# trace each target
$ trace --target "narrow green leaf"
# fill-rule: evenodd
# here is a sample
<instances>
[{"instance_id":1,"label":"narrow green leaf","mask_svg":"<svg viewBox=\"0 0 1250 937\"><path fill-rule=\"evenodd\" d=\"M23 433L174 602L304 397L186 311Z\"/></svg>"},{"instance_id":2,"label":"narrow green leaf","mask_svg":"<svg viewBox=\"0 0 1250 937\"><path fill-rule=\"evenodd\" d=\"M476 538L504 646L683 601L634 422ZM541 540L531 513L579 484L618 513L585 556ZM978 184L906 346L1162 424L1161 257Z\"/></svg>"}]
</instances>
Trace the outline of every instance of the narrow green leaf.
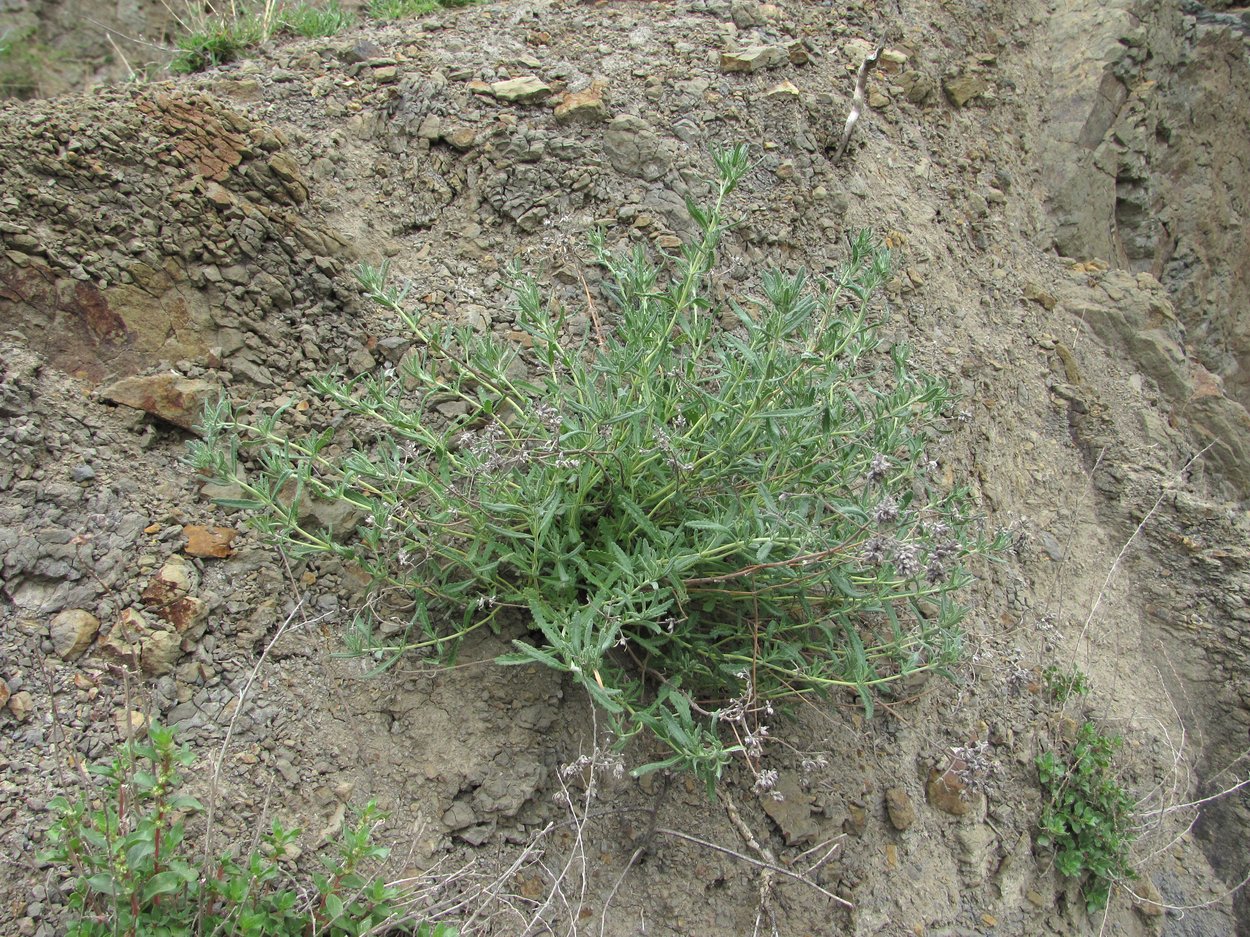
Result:
<instances>
[{"instance_id":1,"label":"narrow green leaf","mask_svg":"<svg viewBox=\"0 0 1250 937\"><path fill-rule=\"evenodd\" d=\"M549 653L531 645L519 640L513 640L513 645L518 649L518 653L500 655L495 658L496 663L507 666L523 665L539 663L562 672L569 672L570 668Z\"/></svg>"},{"instance_id":2,"label":"narrow green leaf","mask_svg":"<svg viewBox=\"0 0 1250 937\"><path fill-rule=\"evenodd\" d=\"M236 498L213 498L212 503L221 507L242 510L258 511L262 510L266 507L265 503L256 499Z\"/></svg>"}]
</instances>

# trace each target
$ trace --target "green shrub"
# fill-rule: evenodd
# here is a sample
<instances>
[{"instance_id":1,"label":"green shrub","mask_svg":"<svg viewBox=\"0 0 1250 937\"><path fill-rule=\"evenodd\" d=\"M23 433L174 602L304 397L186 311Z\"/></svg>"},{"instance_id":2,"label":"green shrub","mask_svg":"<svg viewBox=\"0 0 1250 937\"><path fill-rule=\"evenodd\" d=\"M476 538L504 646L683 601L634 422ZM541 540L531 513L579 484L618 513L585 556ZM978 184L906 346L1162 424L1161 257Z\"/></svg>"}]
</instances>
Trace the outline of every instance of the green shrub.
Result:
<instances>
[{"instance_id":1,"label":"green shrub","mask_svg":"<svg viewBox=\"0 0 1250 937\"><path fill-rule=\"evenodd\" d=\"M1039 755L1036 762L1045 799L1039 824L1038 846L1055 848L1055 866L1065 876L1083 881L1088 913L1092 914L1106 907L1112 885L1116 880L1136 878L1127 856L1134 836L1132 828L1133 800L1116 779L1111 766L1113 755L1121 743L1119 739L1105 736L1089 721L1079 727L1076 739L1066 751L1050 751Z\"/></svg>"},{"instance_id":2,"label":"green shrub","mask_svg":"<svg viewBox=\"0 0 1250 937\"><path fill-rule=\"evenodd\" d=\"M383 596L401 595L412 609L405 640L379 645L371 616L362 612L354 626L354 648L394 659L407 648L453 656L460 639L515 609L533 630L501 664L539 663L569 674L605 713L620 744L646 729L667 749L638 773L671 766L692 770L712 788L732 754L745 754L760 779L757 756L773 704L849 686L869 708L879 687L918 671L942 671L960 658L962 608L954 595L968 580L966 558L999 547L980 534L962 490L941 491L931 457L952 398L940 381L914 372L901 345L883 357L869 312L871 292L889 275L889 254L864 233L854 241L849 262L833 280L812 285L803 274L764 273L761 296L740 304L717 299L716 251L726 230L725 201L749 167L745 147L715 156L720 173L711 207L688 206L701 234L662 270L642 252L616 257L593 239L615 328L576 337L564 310L546 305L534 280L517 277L517 322L532 344L538 373L528 374L515 347L493 335L418 317L378 270L359 271L367 293L404 323L418 342L397 373L315 382L319 392L378 427L378 436L333 457L334 430L300 441L278 431L280 414L246 426L224 402L209 408L191 462L221 482L241 485L246 496L226 504L260 512L254 523L297 558L333 554L368 571ZM347 503L363 514L356 541L302 521L309 497ZM247 480L240 477L243 453L256 457ZM460 415L441 423L435 407Z\"/></svg>"},{"instance_id":3,"label":"green shrub","mask_svg":"<svg viewBox=\"0 0 1250 937\"><path fill-rule=\"evenodd\" d=\"M310 933L351 937L375 932L380 925L418 927L401 908L402 892L368 875L368 865L384 860L389 850L371 844L371 828L381 818L372 802L364 808L355 826L345 826L334 858L325 858L326 873L314 877L312 889L297 889L290 874L279 865L298 832L275 823L262 838L263 847L241 862L228 854L206 866L185 841L185 817L204 809L195 798L180 793L181 771L195 760L185 745L178 744L172 731L153 724L146 741L131 744L107 765L93 767L91 772L105 780L101 806L95 808L86 793L74 802L61 795L49 803L57 818L49 832L50 848L40 858L72 870L76 884L68 902L74 914L68 937L156 937L195 934L303 937ZM424 924L415 932L428 937L456 937L453 929Z\"/></svg>"}]
</instances>

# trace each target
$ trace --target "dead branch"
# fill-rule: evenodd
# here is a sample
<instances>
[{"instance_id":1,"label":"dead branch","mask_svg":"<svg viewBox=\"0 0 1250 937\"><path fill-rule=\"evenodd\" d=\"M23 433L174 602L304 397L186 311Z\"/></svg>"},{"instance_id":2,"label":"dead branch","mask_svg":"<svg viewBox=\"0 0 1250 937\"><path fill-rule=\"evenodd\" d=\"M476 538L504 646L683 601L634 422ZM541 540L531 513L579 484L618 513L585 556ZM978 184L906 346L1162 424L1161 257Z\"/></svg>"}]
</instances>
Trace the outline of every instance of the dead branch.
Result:
<instances>
[{"instance_id":1,"label":"dead branch","mask_svg":"<svg viewBox=\"0 0 1250 937\"><path fill-rule=\"evenodd\" d=\"M878 45L874 52L866 57L859 68L854 89L852 105L845 124L839 144L833 159L834 164L839 162L847 149L853 130L861 115L865 102L865 92L868 73L875 65L884 49L884 45Z\"/></svg>"},{"instance_id":2,"label":"dead branch","mask_svg":"<svg viewBox=\"0 0 1250 937\"><path fill-rule=\"evenodd\" d=\"M679 831L663 828L656 828L656 833L683 840L727 855L777 874L794 879L812 888L844 907L850 909L854 908L854 903L833 893L804 875L785 868L776 862L756 858L715 843Z\"/></svg>"}]
</instances>

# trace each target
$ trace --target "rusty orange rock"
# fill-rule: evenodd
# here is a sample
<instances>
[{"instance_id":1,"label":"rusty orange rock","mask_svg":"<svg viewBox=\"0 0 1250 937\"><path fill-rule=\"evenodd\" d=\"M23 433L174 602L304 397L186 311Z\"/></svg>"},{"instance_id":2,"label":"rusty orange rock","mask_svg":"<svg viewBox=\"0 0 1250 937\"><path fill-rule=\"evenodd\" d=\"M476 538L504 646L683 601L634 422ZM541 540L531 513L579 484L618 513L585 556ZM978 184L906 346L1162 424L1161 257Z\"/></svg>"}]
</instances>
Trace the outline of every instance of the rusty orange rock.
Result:
<instances>
[{"instance_id":1,"label":"rusty orange rock","mask_svg":"<svg viewBox=\"0 0 1250 937\"><path fill-rule=\"evenodd\" d=\"M190 556L206 558L224 558L230 556L232 552L230 545L238 531L232 528L198 525L187 525L182 529L187 542L184 552Z\"/></svg>"},{"instance_id":2,"label":"rusty orange rock","mask_svg":"<svg viewBox=\"0 0 1250 937\"><path fill-rule=\"evenodd\" d=\"M554 116L558 123L565 124L573 123L592 124L602 123L607 119L608 113L603 97L603 83L597 82L585 90L566 93L561 102L554 108Z\"/></svg>"},{"instance_id":3,"label":"rusty orange rock","mask_svg":"<svg viewBox=\"0 0 1250 937\"><path fill-rule=\"evenodd\" d=\"M192 596L184 596L154 610L159 617L173 626L178 635L188 635L194 638L203 633L203 628L208 618L208 605L203 599Z\"/></svg>"}]
</instances>

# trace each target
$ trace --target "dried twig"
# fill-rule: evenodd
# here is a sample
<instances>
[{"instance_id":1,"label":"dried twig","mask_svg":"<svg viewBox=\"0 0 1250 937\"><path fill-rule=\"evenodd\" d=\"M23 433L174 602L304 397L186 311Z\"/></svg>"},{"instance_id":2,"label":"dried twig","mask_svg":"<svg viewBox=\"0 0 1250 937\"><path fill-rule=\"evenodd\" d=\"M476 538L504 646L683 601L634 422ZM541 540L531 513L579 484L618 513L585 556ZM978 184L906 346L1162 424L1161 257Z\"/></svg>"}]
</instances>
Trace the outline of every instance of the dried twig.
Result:
<instances>
[{"instance_id":1,"label":"dried twig","mask_svg":"<svg viewBox=\"0 0 1250 937\"><path fill-rule=\"evenodd\" d=\"M742 838L765 862L775 866L779 865L771 849L759 843L751 830L742 818L732 798L725 792L724 799L726 812L731 822ZM766 917L770 923L773 934L778 935L776 916L772 906L775 873L771 868L763 867L760 878L758 911L754 931L758 935L760 920Z\"/></svg>"},{"instance_id":2,"label":"dried twig","mask_svg":"<svg viewBox=\"0 0 1250 937\"><path fill-rule=\"evenodd\" d=\"M594 328L597 344L601 351L606 349L607 345L593 299L586 280L580 269L576 267L577 259L574 254L573 263L573 268L580 282L586 297L587 307Z\"/></svg>"},{"instance_id":3,"label":"dried twig","mask_svg":"<svg viewBox=\"0 0 1250 937\"><path fill-rule=\"evenodd\" d=\"M51 737L55 755L58 786L62 789L66 789L65 766L67 760L79 770L85 781L88 775L80 757L71 749L63 720L60 715L55 686L40 643L37 639L31 644L47 690L52 718L52 728Z\"/></svg>"},{"instance_id":4,"label":"dried twig","mask_svg":"<svg viewBox=\"0 0 1250 937\"><path fill-rule=\"evenodd\" d=\"M211 867L213 838L222 770L232 739L238 718L243 711L252 686L275 644L282 638L303 606L304 599L300 598L264 649L251 670L243 687L238 693L236 705L230 719L222 742L214 759L209 781L209 792L204 837L204 867ZM309 625L325 618L324 614L312 619L305 619L302 624Z\"/></svg>"},{"instance_id":5,"label":"dried twig","mask_svg":"<svg viewBox=\"0 0 1250 937\"><path fill-rule=\"evenodd\" d=\"M853 96L852 105L845 124L839 144L833 159L834 164L839 162L844 154L849 143L854 128L859 119L865 103L865 90L868 73L875 65L884 49L884 45L878 45L874 51L864 59L858 71Z\"/></svg>"},{"instance_id":6,"label":"dried twig","mask_svg":"<svg viewBox=\"0 0 1250 937\"><path fill-rule=\"evenodd\" d=\"M106 32L106 37L113 50L127 70L128 80L133 81L138 80L139 75L131 65L128 59L117 44L111 32Z\"/></svg>"},{"instance_id":7,"label":"dried twig","mask_svg":"<svg viewBox=\"0 0 1250 937\"><path fill-rule=\"evenodd\" d=\"M1160 493L1149 510L1125 542L1109 568L1102 586L1088 614L1078 637L1078 643L1083 641L1100 606L1127 552L1153 516L1171 489L1167 487L1161 487ZM1177 480L1182 479L1187 471L1212 448L1210 443L1189 459L1175 475Z\"/></svg>"},{"instance_id":8,"label":"dried twig","mask_svg":"<svg viewBox=\"0 0 1250 937\"><path fill-rule=\"evenodd\" d=\"M829 847L824 854L807 869L808 876L827 863L840 848L846 834L840 834L836 837L824 841L806 850L792 860L787 860L787 864L792 866L799 861L827 846Z\"/></svg>"},{"instance_id":9,"label":"dried twig","mask_svg":"<svg viewBox=\"0 0 1250 937\"><path fill-rule=\"evenodd\" d=\"M774 861L770 862L747 855L729 848L679 831L663 828L657 828L656 833L680 839L730 856L756 866L801 882L819 892L844 907L850 909L854 907L853 903L833 893L804 875L785 868Z\"/></svg>"}]
</instances>

